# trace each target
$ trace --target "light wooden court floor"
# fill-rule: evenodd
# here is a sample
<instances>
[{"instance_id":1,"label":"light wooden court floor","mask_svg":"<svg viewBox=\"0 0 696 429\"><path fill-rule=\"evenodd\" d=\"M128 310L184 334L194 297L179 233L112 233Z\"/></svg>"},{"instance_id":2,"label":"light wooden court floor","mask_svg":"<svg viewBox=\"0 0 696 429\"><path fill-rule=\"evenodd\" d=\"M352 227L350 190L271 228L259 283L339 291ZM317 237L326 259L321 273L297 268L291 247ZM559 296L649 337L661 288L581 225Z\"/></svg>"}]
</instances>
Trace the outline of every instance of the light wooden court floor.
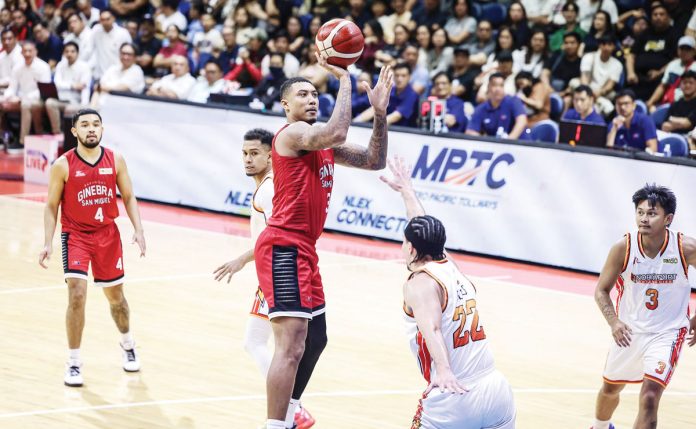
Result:
<instances>
[{"instance_id":1,"label":"light wooden court floor","mask_svg":"<svg viewBox=\"0 0 696 429\"><path fill-rule=\"evenodd\" d=\"M251 359L243 352L242 337L256 281L252 266L239 273L230 285L215 283L211 270L249 246L249 239L145 221L148 257L139 260L135 246L130 244L131 226L125 217L118 220L125 248L126 292L132 310L132 327L144 367L139 374L125 374L120 367L119 338L100 290L90 286L82 351L85 386L79 390L62 386L65 352L64 316L67 297L62 279L59 242L56 238L49 270L40 269L36 260L43 241L42 203L0 196L0 324L0 428L215 428L254 429L265 420L264 383ZM408 428L424 383L408 348L402 324L401 286L406 274L403 264L324 252L319 253L327 297L329 342L303 400L317 420L316 429ZM479 310L499 368L513 385L518 412L518 428L589 428L610 333L591 297L482 278L473 278L479 290ZM696 350L685 347L676 374L662 402L659 427L673 429L696 428ZM628 387L614 420L618 428L630 428L637 408L637 387Z\"/></svg>"}]
</instances>

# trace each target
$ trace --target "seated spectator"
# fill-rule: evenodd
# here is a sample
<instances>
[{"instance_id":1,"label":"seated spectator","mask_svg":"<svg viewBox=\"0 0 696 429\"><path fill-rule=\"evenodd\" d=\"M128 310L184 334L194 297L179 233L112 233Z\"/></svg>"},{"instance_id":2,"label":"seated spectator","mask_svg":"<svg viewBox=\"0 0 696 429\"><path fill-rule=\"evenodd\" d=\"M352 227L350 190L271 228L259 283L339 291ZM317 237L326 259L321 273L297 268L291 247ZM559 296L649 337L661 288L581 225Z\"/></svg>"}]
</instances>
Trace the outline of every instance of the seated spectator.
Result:
<instances>
[{"instance_id":1,"label":"seated spectator","mask_svg":"<svg viewBox=\"0 0 696 429\"><path fill-rule=\"evenodd\" d=\"M82 108L89 106L90 90L92 79L91 69L87 63L79 59L79 46L74 42L66 42L63 48L63 57L56 67L54 80L58 93L58 99L52 98L47 99L45 104L47 113L50 121L52 134L61 134L61 122L62 114L70 116Z\"/></svg>"},{"instance_id":2,"label":"seated spectator","mask_svg":"<svg viewBox=\"0 0 696 429\"><path fill-rule=\"evenodd\" d=\"M162 42L162 47L155 57L153 64L155 68L167 70L171 67L171 60L174 55L183 56L187 56L187 49L185 43L180 38L180 33L176 25L170 25L166 31L166 37Z\"/></svg>"},{"instance_id":3,"label":"seated spectator","mask_svg":"<svg viewBox=\"0 0 696 429\"><path fill-rule=\"evenodd\" d=\"M577 20L581 29L588 32L592 26L594 19L599 12L605 13L609 19L609 22L617 22L619 17L616 3L612 0L578 0L577 2L579 13Z\"/></svg>"},{"instance_id":4,"label":"seated spectator","mask_svg":"<svg viewBox=\"0 0 696 429\"><path fill-rule=\"evenodd\" d=\"M26 14L22 10L18 9L14 9L11 13L12 17L12 22L11 27L19 41L31 40L33 36L32 31L32 23L28 21Z\"/></svg>"},{"instance_id":5,"label":"seated spectator","mask_svg":"<svg viewBox=\"0 0 696 429\"><path fill-rule=\"evenodd\" d=\"M441 100L446 100L446 107L445 124L450 132L465 132L467 124L467 120L464 111L464 103L460 98L452 94L452 87L451 82L448 76L445 72L439 72L433 79L433 84L432 95Z\"/></svg>"},{"instance_id":6,"label":"seated spectator","mask_svg":"<svg viewBox=\"0 0 696 429\"><path fill-rule=\"evenodd\" d=\"M600 41L600 47L599 51L590 53L584 55L581 61L581 83L591 87L595 96L597 109L601 115L606 115L615 110L612 101L615 95L614 88L619 81L623 70L622 64L613 55L615 44L614 40L610 38L602 38Z\"/></svg>"},{"instance_id":7,"label":"seated spectator","mask_svg":"<svg viewBox=\"0 0 696 429\"><path fill-rule=\"evenodd\" d=\"M100 18L100 11L98 8L94 7L91 0L77 0L76 5L77 9L79 12L80 17L87 27L91 27L90 28L98 23Z\"/></svg>"},{"instance_id":8,"label":"seated spectator","mask_svg":"<svg viewBox=\"0 0 696 429\"><path fill-rule=\"evenodd\" d=\"M656 89L646 104L652 112L657 105L668 103L673 103L681 97L680 84L680 79L686 70L696 70L696 64L694 61L696 58L696 40L690 36L684 36L679 39L678 46L678 54L679 58L673 60L668 63L662 77L661 83Z\"/></svg>"},{"instance_id":9,"label":"seated spectator","mask_svg":"<svg viewBox=\"0 0 696 429\"><path fill-rule=\"evenodd\" d=\"M408 42L409 36L409 31L407 27L398 23L394 29L394 34L393 43L385 45L375 53L375 67L380 68L385 65L394 65L401 56Z\"/></svg>"},{"instance_id":10,"label":"seated spectator","mask_svg":"<svg viewBox=\"0 0 696 429\"><path fill-rule=\"evenodd\" d=\"M545 32L540 30L534 30L528 44L528 45L512 53L513 61L513 73L517 73L521 71L525 71L529 72L536 78L540 78L543 68L549 57L548 44Z\"/></svg>"},{"instance_id":11,"label":"seated spectator","mask_svg":"<svg viewBox=\"0 0 696 429\"><path fill-rule=\"evenodd\" d=\"M511 50L519 49L526 45L526 43L531 37L531 32L525 7L520 1L513 1L508 8L507 17L505 22L505 26L510 29L513 36L514 46Z\"/></svg>"},{"instance_id":12,"label":"seated spectator","mask_svg":"<svg viewBox=\"0 0 696 429\"><path fill-rule=\"evenodd\" d=\"M552 17L556 0L520 0L520 3L524 6L528 20L531 26L547 26L553 22Z\"/></svg>"},{"instance_id":13,"label":"seated spectator","mask_svg":"<svg viewBox=\"0 0 696 429\"><path fill-rule=\"evenodd\" d=\"M609 14L601 9L596 14L593 20L592 26L584 39L584 53L594 52L599 49L599 40L603 37L614 37L614 31L612 21Z\"/></svg>"},{"instance_id":14,"label":"seated spectator","mask_svg":"<svg viewBox=\"0 0 696 429\"><path fill-rule=\"evenodd\" d=\"M475 33L477 23L475 18L469 15L470 8L469 1L471 0L455 0L452 5L452 15L447 21L444 28L448 35L449 40L455 45L458 45L467 42L470 37Z\"/></svg>"},{"instance_id":15,"label":"seated spectator","mask_svg":"<svg viewBox=\"0 0 696 429\"><path fill-rule=\"evenodd\" d=\"M412 17L416 25L425 25L433 29L439 29L443 28L447 20L447 14L441 10L440 0L423 0L423 8L416 14Z\"/></svg>"},{"instance_id":16,"label":"seated spectator","mask_svg":"<svg viewBox=\"0 0 696 429\"><path fill-rule=\"evenodd\" d=\"M201 21L202 16L206 11L206 5L202 1L196 0L191 3L191 6L188 13L188 23L187 27L185 31L186 35L186 41L190 44L193 40L196 34L205 32L204 31ZM227 23L223 26L229 26ZM167 28L163 27L165 29Z\"/></svg>"},{"instance_id":17,"label":"seated spectator","mask_svg":"<svg viewBox=\"0 0 696 429\"><path fill-rule=\"evenodd\" d=\"M419 62L423 64L425 63L428 50L430 49L431 37L431 33L430 29L426 26L418 26L416 29L416 36L415 34L416 43L419 49Z\"/></svg>"},{"instance_id":18,"label":"seated spectator","mask_svg":"<svg viewBox=\"0 0 696 429\"><path fill-rule=\"evenodd\" d=\"M42 16L47 25L48 30L52 33L59 34L57 30L62 20L60 12L56 7L55 0L45 0L42 9ZM2 21L0 18L0 26L2 26ZM96 15L98 20L98 9Z\"/></svg>"},{"instance_id":19,"label":"seated spectator","mask_svg":"<svg viewBox=\"0 0 696 429\"><path fill-rule=\"evenodd\" d=\"M402 60L411 68L411 78L409 82L415 91L421 96L425 90L430 84L430 77L427 69L422 65L418 63L418 49L415 45L407 44L402 53Z\"/></svg>"},{"instance_id":20,"label":"seated spectator","mask_svg":"<svg viewBox=\"0 0 696 429\"><path fill-rule=\"evenodd\" d=\"M515 78L515 83L517 90L517 97L524 103L529 127L543 120L549 119L550 115L551 107L550 95L552 91L551 87L539 79L533 77L530 72L522 71L517 74Z\"/></svg>"},{"instance_id":21,"label":"seated spectator","mask_svg":"<svg viewBox=\"0 0 696 429\"><path fill-rule=\"evenodd\" d=\"M466 134L473 135L493 136L503 138L518 139L527 127L527 119L523 103L515 96L505 95L504 88L505 76L499 73L494 73L490 78L488 86L488 99L476 107L467 127Z\"/></svg>"},{"instance_id":22,"label":"seated spectator","mask_svg":"<svg viewBox=\"0 0 696 429\"><path fill-rule=\"evenodd\" d=\"M295 16L289 16L286 26L286 31L289 37L289 44L288 51L297 58L301 58L303 51L311 45L315 45L313 40L311 44L303 35L302 23L299 18Z\"/></svg>"},{"instance_id":23,"label":"seated spectator","mask_svg":"<svg viewBox=\"0 0 696 429\"><path fill-rule=\"evenodd\" d=\"M298 59L288 51L289 47L289 41L287 33L283 30L278 32L274 38L274 46L276 50L275 52L284 56L284 73L287 78L296 77L299 71L300 64ZM270 68L270 56L266 55L261 62L261 70L264 76L268 76L270 73L269 66Z\"/></svg>"},{"instance_id":24,"label":"seated spectator","mask_svg":"<svg viewBox=\"0 0 696 429\"><path fill-rule=\"evenodd\" d=\"M472 65L479 66L485 64L489 55L495 50L495 41L493 37L493 28L491 22L486 20L481 20L478 24L475 37L472 38L469 42L464 44L462 47L468 50L470 54L470 61Z\"/></svg>"},{"instance_id":25,"label":"seated spectator","mask_svg":"<svg viewBox=\"0 0 696 429\"><path fill-rule=\"evenodd\" d=\"M96 108L100 106L100 99L103 94L113 91L131 92L138 94L142 93L145 87L145 80L143 70L135 63L136 49L132 43L124 43L119 50L120 59L119 63L112 66L106 71L96 86L91 101L92 107Z\"/></svg>"},{"instance_id":26,"label":"seated spectator","mask_svg":"<svg viewBox=\"0 0 696 429\"><path fill-rule=\"evenodd\" d=\"M410 67L402 62L393 67L394 80L394 84L387 109L387 123L390 125L395 125L415 127L417 124L417 107L419 99L418 95L409 83L410 79ZM353 122L367 122L372 120L374 116L374 111L371 107L356 116Z\"/></svg>"},{"instance_id":27,"label":"seated spectator","mask_svg":"<svg viewBox=\"0 0 696 429\"><path fill-rule=\"evenodd\" d=\"M154 82L147 92L147 95L175 99L184 100L188 98L189 93L196 82L195 78L189 73L189 66L186 57L180 56L173 56L171 63L171 73Z\"/></svg>"},{"instance_id":28,"label":"seated spectator","mask_svg":"<svg viewBox=\"0 0 696 429\"><path fill-rule=\"evenodd\" d=\"M554 52L560 50L562 45L565 33L574 32L580 36L581 40L586 36L587 32L580 27L577 20L578 16L578 5L571 0L567 1L562 8L562 13L566 23L552 34L549 40L549 46L551 51Z\"/></svg>"},{"instance_id":29,"label":"seated spectator","mask_svg":"<svg viewBox=\"0 0 696 429\"><path fill-rule=\"evenodd\" d=\"M504 94L512 96L516 94L515 77L513 70L513 62L511 54L502 51L497 58L497 67L492 68L476 77L474 85L479 87L476 97L476 103L483 103L489 96L489 90L488 88L490 76L494 74L498 74L502 76L504 80Z\"/></svg>"},{"instance_id":30,"label":"seated spectator","mask_svg":"<svg viewBox=\"0 0 696 429\"><path fill-rule=\"evenodd\" d=\"M494 52L489 55L485 64L481 68L484 72L496 68L498 64L496 59L499 53L505 52L512 55L515 50L515 37L511 29L507 27L500 28L496 37L496 46Z\"/></svg>"},{"instance_id":31,"label":"seated spectator","mask_svg":"<svg viewBox=\"0 0 696 429\"><path fill-rule=\"evenodd\" d=\"M215 94L223 92L226 82L222 77L222 70L217 62L213 61L209 61L203 68L203 75L199 77L189 93L187 100L192 102L203 103L207 102L211 94Z\"/></svg>"},{"instance_id":32,"label":"seated spectator","mask_svg":"<svg viewBox=\"0 0 696 429\"><path fill-rule=\"evenodd\" d=\"M384 48L385 44L383 40L383 34L381 26L377 20L372 19L366 22L363 27L363 31L365 42L364 48L361 56L356 63L356 66L360 69L371 73L375 73L377 69L375 65L376 53Z\"/></svg>"},{"instance_id":33,"label":"seated spectator","mask_svg":"<svg viewBox=\"0 0 696 429\"><path fill-rule=\"evenodd\" d=\"M129 19L124 22L124 27L128 32L131 37L131 41L132 39L134 42L138 35L139 26L139 22L134 19Z\"/></svg>"},{"instance_id":34,"label":"seated spectator","mask_svg":"<svg viewBox=\"0 0 696 429\"><path fill-rule=\"evenodd\" d=\"M254 33L245 46L248 50L250 60L260 69L261 67L261 62L268 52L265 48L265 42L267 38L266 33L260 29L256 29L255 33Z\"/></svg>"},{"instance_id":35,"label":"seated spectator","mask_svg":"<svg viewBox=\"0 0 696 429\"><path fill-rule=\"evenodd\" d=\"M635 111L636 103L635 104L636 95L632 90L628 89L620 92L616 97L616 107L617 115L609 125L609 131L607 137L607 147L630 148L651 153L656 153L658 148L656 130L655 124L649 116Z\"/></svg>"},{"instance_id":36,"label":"seated spectator","mask_svg":"<svg viewBox=\"0 0 696 429\"><path fill-rule=\"evenodd\" d=\"M225 46L216 59L221 68L224 75L235 65L240 47L236 44L236 34L234 28L228 26L224 26L221 32Z\"/></svg>"},{"instance_id":37,"label":"seated spectator","mask_svg":"<svg viewBox=\"0 0 696 429\"><path fill-rule=\"evenodd\" d=\"M580 37L575 33L571 32L566 34L564 38L563 48L560 52L556 52L545 64L541 75L542 79L550 84L553 89L559 92L562 96L569 95L572 90L569 86L571 80L580 78L581 72L581 59L579 55L580 43Z\"/></svg>"},{"instance_id":38,"label":"seated spectator","mask_svg":"<svg viewBox=\"0 0 696 429\"><path fill-rule=\"evenodd\" d=\"M34 25L33 29L34 39L37 47L38 57L48 63L52 70L53 70L58 62L62 59L63 44L62 40L57 36L49 31L46 24L42 22L39 22Z\"/></svg>"},{"instance_id":39,"label":"seated spectator","mask_svg":"<svg viewBox=\"0 0 696 429\"><path fill-rule=\"evenodd\" d=\"M9 29L12 23L12 19L11 10L7 7L5 6L0 9L0 27L3 28Z\"/></svg>"},{"instance_id":40,"label":"seated spectator","mask_svg":"<svg viewBox=\"0 0 696 429\"><path fill-rule=\"evenodd\" d=\"M262 72L251 59L249 50L245 47L241 47L237 58L233 67L223 78L227 81L234 82L233 88L252 88L257 86L263 78L263 74Z\"/></svg>"},{"instance_id":41,"label":"seated spectator","mask_svg":"<svg viewBox=\"0 0 696 429\"><path fill-rule=\"evenodd\" d=\"M394 31L397 24L401 24L408 27L410 31L413 27L412 16L411 11L407 9L407 4L406 0L391 0L391 7L393 11L393 14L379 18L378 19L382 27L384 35L384 39L387 44L390 44L394 42Z\"/></svg>"},{"instance_id":42,"label":"seated spectator","mask_svg":"<svg viewBox=\"0 0 696 429\"><path fill-rule=\"evenodd\" d=\"M13 31L8 28L6 28L0 32L2 44L2 51L0 51L0 94L2 94L9 85L13 68L19 64L24 63L24 59L22 55L22 48L19 44Z\"/></svg>"},{"instance_id":43,"label":"seated spectator","mask_svg":"<svg viewBox=\"0 0 696 429\"><path fill-rule=\"evenodd\" d=\"M452 92L457 96L468 102L475 103L475 97L474 82L479 73L479 69L471 66L469 62L469 52L463 48L458 47L454 49L454 59L453 64L448 71L448 75L452 83Z\"/></svg>"},{"instance_id":44,"label":"seated spectator","mask_svg":"<svg viewBox=\"0 0 696 429\"><path fill-rule=\"evenodd\" d=\"M233 17L233 23L232 27L236 29L236 43L241 46L246 45L251 38L256 34L256 23L244 7L237 7L234 12Z\"/></svg>"},{"instance_id":45,"label":"seated spectator","mask_svg":"<svg viewBox=\"0 0 696 429\"><path fill-rule=\"evenodd\" d=\"M366 83L370 88L372 85L372 75L367 72L363 72L358 76L355 88L352 95L352 113L353 117L357 116L361 112L371 107L371 105L365 86Z\"/></svg>"},{"instance_id":46,"label":"seated spectator","mask_svg":"<svg viewBox=\"0 0 696 429\"><path fill-rule=\"evenodd\" d=\"M620 22L617 23L617 29L620 39L621 49L625 52L633 49L638 39L642 37L647 31L650 26L650 22L645 15L645 12L642 8L637 10L629 11L622 15L622 17L633 12L639 16L632 16L628 17L632 20L632 24L622 27ZM626 24L630 24L629 20Z\"/></svg>"},{"instance_id":47,"label":"seated spectator","mask_svg":"<svg viewBox=\"0 0 696 429\"><path fill-rule=\"evenodd\" d=\"M667 120L662 124L661 129L666 132L686 134L696 127L696 71L692 70L688 70L681 76L680 85L683 97L679 100L670 105Z\"/></svg>"},{"instance_id":48,"label":"seated spectator","mask_svg":"<svg viewBox=\"0 0 696 429\"><path fill-rule=\"evenodd\" d=\"M51 81L51 71L49 65L44 61L37 57L37 51L34 42L26 40L22 44L22 54L24 61L16 65L12 72L9 85L2 97L1 113L21 111L21 122L20 133L18 142L13 142L7 147L8 153L18 152L23 149L25 137L29 134L32 122L36 133L43 134L43 126L41 115L43 108L43 103L40 97L37 82L47 83Z\"/></svg>"},{"instance_id":49,"label":"seated spectator","mask_svg":"<svg viewBox=\"0 0 696 429\"><path fill-rule=\"evenodd\" d=\"M120 47L125 43L131 43L132 40L127 30L115 23L114 15L109 10L105 10L100 13L100 23L94 26L92 30L92 38L94 49L91 58L91 64L93 67L93 74L96 79L101 78L107 69L113 66L119 66L120 60ZM125 3L124 0L120 0L124 5L132 3Z\"/></svg>"},{"instance_id":50,"label":"seated spectator","mask_svg":"<svg viewBox=\"0 0 696 429\"><path fill-rule=\"evenodd\" d=\"M80 55L79 59L89 64L92 64L93 44L93 33L91 28L86 26L78 14L73 13L67 17L68 30L71 32L64 38L64 43L72 41L78 44Z\"/></svg>"},{"instance_id":51,"label":"seated spectator","mask_svg":"<svg viewBox=\"0 0 696 429\"><path fill-rule=\"evenodd\" d=\"M285 55L280 53L274 53L270 55L269 73L264 76L260 84L254 89L254 95L265 105L266 109L272 109L275 102L280 102L280 87L287 78L284 72L284 62Z\"/></svg>"},{"instance_id":52,"label":"seated spectator","mask_svg":"<svg viewBox=\"0 0 696 429\"><path fill-rule=\"evenodd\" d=\"M626 55L627 82L639 98L644 100L649 99L659 84L664 71L664 67L676 56L677 44L677 35L671 24L671 20L664 5L658 3L651 10L651 25L640 37L633 46L630 55Z\"/></svg>"},{"instance_id":53,"label":"seated spectator","mask_svg":"<svg viewBox=\"0 0 696 429\"><path fill-rule=\"evenodd\" d=\"M157 14L156 21L157 31L161 34L166 32L170 25L174 25L182 32L186 31L188 27L187 18L178 10L179 0L162 0L159 10L160 14Z\"/></svg>"},{"instance_id":54,"label":"seated spectator","mask_svg":"<svg viewBox=\"0 0 696 429\"><path fill-rule=\"evenodd\" d=\"M444 29L440 28L432 32L430 48L427 53L424 64L430 74L431 78L441 72L446 72L451 65L453 60L453 48L449 44L447 34Z\"/></svg>"},{"instance_id":55,"label":"seated spectator","mask_svg":"<svg viewBox=\"0 0 696 429\"><path fill-rule=\"evenodd\" d=\"M316 44L311 44L306 51L304 61L297 76L304 77L312 83L319 93L327 93L327 86L330 76L328 71L323 67L319 65L316 54L319 52Z\"/></svg>"},{"instance_id":56,"label":"seated spectator","mask_svg":"<svg viewBox=\"0 0 696 429\"><path fill-rule=\"evenodd\" d=\"M115 16L121 22L131 18L138 19L148 12L149 4L148 0L109 0L109 8Z\"/></svg>"},{"instance_id":57,"label":"seated spectator","mask_svg":"<svg viewBox=\"0 0 696 429\"><path fill-rule=\"evenodd\" d=\"M201 21L204 31L203 33L198 33L193 37L192 46L197 49L200 54L212 54L213 49L222 49L224 42L220 31L215 28L216 22L212 15L208 13L206 13L201 16Z\"/></svg>"},{"instance_id":58,"label":"seated spectator","mask_svg":"<svg viewBox=\"0 0 696 429\"><path fill-rule=\"evenodd\" d=\"M140 24L139 34L134 40L138 49L137 52L136 63L142 68L145 75L148 76L154 76L155 72L154 63L154 58L160 50L162 46L162 42L155 36L155 25L152 16L148 14L144 16Z\"/></svg>"},{"instance_id":59,"label":"seated spectator","mask_svg":"<svg viewBox=\"0 0 696 429\"><path fill-rule=\"evenodd\" d=\"M595 103L594 94L591 88L586 85L580 85L573 90L573 97L572 99L573 107L566 111L562 118L564 120L569 120L586 122L601 125L606 125L606 123L602 116L595 110L594 105Z\"/></svg>"},{"instance_id":60,"label":"seated spectator","mask_svg":"<svg viewBox=\"0 0 696 429\"><path fill-rule=\"evenodd\" d=\"M349 0L349 9L344 17L354 22L358 27L363 28L366 23L372 19L373 19L373 15L369 9L368 4L365 0Z\"/></svg>"}]
</instances>

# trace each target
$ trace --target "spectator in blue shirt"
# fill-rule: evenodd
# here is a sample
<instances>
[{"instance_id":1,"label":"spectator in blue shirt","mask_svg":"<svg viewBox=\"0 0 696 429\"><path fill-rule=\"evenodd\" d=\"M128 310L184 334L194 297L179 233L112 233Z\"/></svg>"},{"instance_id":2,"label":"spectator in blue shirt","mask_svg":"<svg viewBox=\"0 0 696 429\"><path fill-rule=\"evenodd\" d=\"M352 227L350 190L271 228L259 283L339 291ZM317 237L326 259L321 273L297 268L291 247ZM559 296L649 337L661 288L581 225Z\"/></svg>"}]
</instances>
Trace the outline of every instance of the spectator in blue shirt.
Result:
<instances>
[{"instance_id":1,"label":"spectator in blue shirt","mask_svg":"<svg viewBox=\"0 0 696 429\"><path fill-rule=\"evenodd\" d=\"M417 108L419 97L409 82L411 75L410 69L408 65L404 63L398 63L393 68L394 80L395 84L392 90L387 110L387 121L388 125L395 125L417 127ZM371 107L356 116L353 122L367 122L373 119L374 115L373 109Z\"/></svg>"},{"instance_id":2,"label":"spectator in blue shirt","mask_svg":"<svg viewBox=\"0 0 696 429\"><path fill-rule=\"evenodd\" d=\"M48 29L46 24L42 22L37 22L33 27L33 32L37 50L37 56L49 64L52 70L54 70L56 65L62 58L63 44L61 38L51 33Z\"/></svg>"},{"instance_id":3,"label":"spectator in blue shirt","mask_svg":"<svg viewBox=\"0 0 696 429\"><path fill-rule=\"evenodd\" d=\"M506 96L504 92L504 85L505 77L500 73L495 73L490 76L487 91L488 99L477 106L468 125L466 133L470 135L483 135L514 139L518 139L527 127L527 118L524 106L521 100L515 96Z\"/></svg>"},{"instance_id":4,"label":"spectator in blue shirt","mask_svg":"<svg viewBox=\"0 0 696 429\"><path fill-rule=\"evenodd\" d=\"M636 94L631 90L623 90L616 97L615 102L617 115L610 124L607 139L607 147L617 147L632 148L638 150L644 150L650 153L657 153L657 140L655 124L649 116L635 111L636 104L635 102Z\"/></svg>"},{"instance_id":5,"label":"spectator in blue shirt","mask_svg":"<svg viewBox=\"0 0 696 429\"><path fill-rule=\"evenodd\" d=\"M587 85L579 85L573 92L573 107L567 110L561 119L566 120L580 121L595 124L606 125L606 123L602 116L594 110L594 105L595 101L592 89Z\"/></svg>"},{"instance_id":6,"label":"spectator in blue shirt","mask_svg":"<svg viewBox=\"0 0 696 429\"><path fill-rule=\"evenodd\" d=\"M446 100L446 107L445 124L450 132L465 132L468 121L464 113L464 103L460 98L452 94L452 88L451 81L446 72L440 72L433 77L433 87L432 94L441 100Z\"/></svg>"}]
</instances>

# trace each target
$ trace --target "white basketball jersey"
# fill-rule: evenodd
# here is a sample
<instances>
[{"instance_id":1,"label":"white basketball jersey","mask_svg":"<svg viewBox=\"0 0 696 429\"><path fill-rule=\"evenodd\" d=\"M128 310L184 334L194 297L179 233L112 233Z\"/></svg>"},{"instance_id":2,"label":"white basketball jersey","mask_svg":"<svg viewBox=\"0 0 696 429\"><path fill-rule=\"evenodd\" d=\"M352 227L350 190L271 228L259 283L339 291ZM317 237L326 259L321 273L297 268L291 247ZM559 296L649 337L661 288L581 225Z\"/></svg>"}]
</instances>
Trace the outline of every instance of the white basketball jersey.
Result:
<instances>
[{"instance_id":1,"label":"white basketball jersey","mask_svg":"<svg viewBox=\"0 0 696 429\"><path fill-rule=\"evenodd\" d=\"M640 233L626 234L627 250L623 270L616 283L618 294L616 308L619 319L630 326L634 332L645 333L657 333L689 326L688 308L690 292L690 287L687 276L688 268L682 249L682 234L666 229L664 246L653 259L644 254Z\"/></svg>"},{"instance_id":2,"label":"white basketball jersey","mask_svg":"<svg viewBox=\"0 0 696 429\"><path fill-rule=\"evenodd\" d=\"M251 237L254 244L256 243L258 237L265 228L267 224L267 220L272 216L272 202L274 194L273 174L270 170L258 186L252 198L252 208L250 216L250 221Z\"/></svg>"},{"instance_id":3,"label":"white basketball jersey","mask_svg":"<svg viewBox=\"0 0 696 429\"><path fill-rule=\"evenodd\" d=\"M458 269L455 263L448 260L429 262L415 272L424 272L434 279L443 289L446 302L443 308L441 325L442 333L448 353L451 368L456 377L461 380L474 378L485 375L494 369L494 362L477 308L475 287ZM410 343L410 347L418 362L423 375L429 383L435 370L432 360L423 336L419 331L414 316L409 314L404 304L406 326Z\"/></svg>"}]
</instances>

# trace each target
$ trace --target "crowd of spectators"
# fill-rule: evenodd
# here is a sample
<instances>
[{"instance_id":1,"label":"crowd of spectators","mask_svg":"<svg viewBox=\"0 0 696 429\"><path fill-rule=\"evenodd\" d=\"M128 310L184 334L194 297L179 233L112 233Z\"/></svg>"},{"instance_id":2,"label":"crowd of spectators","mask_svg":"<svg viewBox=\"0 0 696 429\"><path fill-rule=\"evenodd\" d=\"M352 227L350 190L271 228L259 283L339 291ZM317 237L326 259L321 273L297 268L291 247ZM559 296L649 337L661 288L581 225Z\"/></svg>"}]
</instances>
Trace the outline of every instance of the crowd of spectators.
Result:
<instances>
[{"instance_id":1,"label":"crowd of spectators","mask_svg":"<svg viewBox=\"0 0 696 429\"><path fill-rule=\"evenodd\" d=\"M372 121L369 103L358 82L372 83L381 66L393 66L395 83L388 110L388 124L421 127L421 105L431 99L445 104L444 130L522 140L535 124L552 119L579 120L608 125L607 147L629 146L639 150L657 151L657 130L689 136L696 125L696 0L517 0L510 2L476 2L461 0L0 0L1 49L0 56L0 110L4 140L8 148L20 148L27 134L43 132L46 124L54 134L61 133L62 117L87 104L98 109L110 92L121 91L200 103L210 102L212 93L265 110L279 110L279 87L287 77L305 76L323 93L321 112L328 115L338 84L316 61L314 39L322 23L337 17L351 19L364 31L365 48L357 63L348 69L353 77L353 113L355 122ZM55 82L57 98L41 96L37 83ZM670 106L663 121L652 120L650 112ZM563 99L561 111L553 114L552 97Z\"/></svg>"}]
</instances>

